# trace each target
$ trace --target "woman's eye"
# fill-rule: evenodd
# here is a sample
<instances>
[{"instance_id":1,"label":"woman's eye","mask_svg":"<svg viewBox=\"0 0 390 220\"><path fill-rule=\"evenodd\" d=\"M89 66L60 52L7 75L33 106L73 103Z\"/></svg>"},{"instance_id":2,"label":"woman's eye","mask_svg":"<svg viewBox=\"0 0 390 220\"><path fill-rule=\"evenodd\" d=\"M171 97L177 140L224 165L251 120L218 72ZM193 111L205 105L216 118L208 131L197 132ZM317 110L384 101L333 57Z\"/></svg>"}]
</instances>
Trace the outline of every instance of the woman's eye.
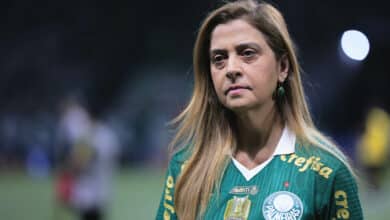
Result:
<instances>
[{"instance_id":1,"label":"woman's eye","mask_svg":"<svg viewBox=\"0 0 390 220\"><path fill-rule=\"evenodd\" d=\"M246 49L248 50L244 50L242 53L242 56L247 57L252 57L256 52L253 50Z\"/></svg>"},{"instance_id":2,"label":"woman's eye","mask_svg":"<svg viewBox=\"0 0 390 220\"><path fill-rule=\"evenodd\" d=\"M215 63L221 62L224 58L222 55L214 55L216 56L212 57L212 62Z\"/></svg>"},{"instance_id":3,"label":"woman's eye","mask_svg":"<svg viewBox=\"0 0 390 220\"><path fill-rule=\"evenodd\" d=\"M218 68L222 68L224 65L224 63L226 56L219 54L216 55L211 58L211 60L212 64L216 67Z\"/></svg>"}]
</instances>

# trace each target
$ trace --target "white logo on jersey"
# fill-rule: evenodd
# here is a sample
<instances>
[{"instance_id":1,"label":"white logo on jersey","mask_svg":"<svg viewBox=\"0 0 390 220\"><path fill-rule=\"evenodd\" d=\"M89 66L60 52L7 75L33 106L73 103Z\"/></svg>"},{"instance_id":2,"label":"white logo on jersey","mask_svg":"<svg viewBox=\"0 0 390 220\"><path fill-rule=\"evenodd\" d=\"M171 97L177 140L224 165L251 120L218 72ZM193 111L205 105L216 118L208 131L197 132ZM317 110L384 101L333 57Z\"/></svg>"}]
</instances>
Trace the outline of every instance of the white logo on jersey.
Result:
<instances>
[{"instance_id":1,"label":"white logo on jersey","mask_svg":"<svg viewBox=\"0 0 390 220\"><path fill-rule=\"evenodd\" d=\"M264 216L266 220L300 220L302 216L303 212L303 206L302 202L298 196L290 192L286 191L280 191L272 194L266 198L263 204L262 211Z\"/></svg>"}]
</instances>

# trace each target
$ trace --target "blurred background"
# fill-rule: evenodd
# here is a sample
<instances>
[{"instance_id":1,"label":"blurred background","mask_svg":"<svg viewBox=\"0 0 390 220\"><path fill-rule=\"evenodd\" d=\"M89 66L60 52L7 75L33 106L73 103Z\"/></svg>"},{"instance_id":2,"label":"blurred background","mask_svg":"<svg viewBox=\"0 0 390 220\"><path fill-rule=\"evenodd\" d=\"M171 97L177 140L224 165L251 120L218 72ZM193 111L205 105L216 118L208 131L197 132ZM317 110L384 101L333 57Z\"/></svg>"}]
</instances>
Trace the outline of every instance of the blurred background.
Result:
<instances>
[{"instance_id":1,"label":"blurred background","mask_svg":"<svg viewBox=\"0 0 390 220\"><path fill-rule=\"evenodd\" d=\"M105 205L107 219L153 219L161 196L167 159L167 145L173 134L166 123L182 110L190 96L193 83L192 70L192 49L199 25L210 10L221 4L221 1L73 1L14 0L1 2L0 15L0 218L10 220L77 219L67 206L72 200L69 195L69 185L76 182L82 195L78 205L81 209L91 205L91 200L102 202L93 206ZM387 219L390 214L390 175L389 171L390 97L388 86L390 75L386 65L390 47L390 18L386 1L373 0L315 1L275 1L270 1L283 12L292 36L298 46L299 58L303 68L306 93L316 125L341 145L359 171L363 207L367 219ZM81 181L75 181L66 174L74 170L88 175ZM103 191L98 199L87 195L92 189ZM67 158L73 154L72 164ZM75 151L69 146L77 146Z\"/></svg>"}]
</instances>

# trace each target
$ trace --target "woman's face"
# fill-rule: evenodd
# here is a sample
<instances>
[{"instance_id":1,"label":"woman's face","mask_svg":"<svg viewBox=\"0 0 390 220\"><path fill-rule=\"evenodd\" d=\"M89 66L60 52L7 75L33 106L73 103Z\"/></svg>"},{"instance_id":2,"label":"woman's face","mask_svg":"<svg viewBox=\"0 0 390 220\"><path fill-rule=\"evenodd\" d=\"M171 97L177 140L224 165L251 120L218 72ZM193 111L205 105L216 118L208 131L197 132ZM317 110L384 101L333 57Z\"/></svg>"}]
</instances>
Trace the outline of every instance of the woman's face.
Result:
<instances>
[{"instance_id":1,"label":"woman's face","mask_svg":"<svg viewBox=\"0 0 390 220\"><path fill-rule=\"evenodd\" d=\"M211 76L216 93L221 103L226 107L236 112L238 111L255 109L268 104L273 104L272 95L276 87L278 81L283 82L287 76L288 67L288 63L284 57L279 61L276 60L274 53L267 43L263 34L245 21L241 19L237 19L224 24L217 25L211 34L210 51L210 64Z\"/></svg>"}]
</instances>

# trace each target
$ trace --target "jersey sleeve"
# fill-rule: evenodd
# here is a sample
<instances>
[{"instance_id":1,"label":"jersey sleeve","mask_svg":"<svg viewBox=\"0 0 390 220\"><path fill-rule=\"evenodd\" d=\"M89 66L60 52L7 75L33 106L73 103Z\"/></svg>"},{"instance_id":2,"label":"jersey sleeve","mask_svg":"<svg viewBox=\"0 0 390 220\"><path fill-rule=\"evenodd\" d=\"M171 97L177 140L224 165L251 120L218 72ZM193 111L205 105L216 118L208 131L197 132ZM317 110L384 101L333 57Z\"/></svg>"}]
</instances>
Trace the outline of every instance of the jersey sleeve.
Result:
<instances>
[{"instance_id":1,"label":"jersey sleeve","mask_svg":"<svg viewBox=\"0 0 390 220\"><path fill-rule=\"evenodd\" d=\"M358 188L354 177L346 166L343 165L336 171L335 176L331 184L329 192L330 192L330 195L324 196L323 207L321 219L325 219L338 220L344 219L357 220L363 219L363 215L358 192Z\"/></svg>"},{"instance_id":2,"label":"jersey sleeve","mask_svg":"<svg viewBox=\"0 0 390 220\"><path fill-rule=\"evenodd\" d=\"M156 220L176 220L177 218L176 213L174 207L174 195L176 180L180 172L182 164L174 156L171 160L168 167L166 174L163 191L159 206L157 213Z\"/></svg>"}]
</instances>

